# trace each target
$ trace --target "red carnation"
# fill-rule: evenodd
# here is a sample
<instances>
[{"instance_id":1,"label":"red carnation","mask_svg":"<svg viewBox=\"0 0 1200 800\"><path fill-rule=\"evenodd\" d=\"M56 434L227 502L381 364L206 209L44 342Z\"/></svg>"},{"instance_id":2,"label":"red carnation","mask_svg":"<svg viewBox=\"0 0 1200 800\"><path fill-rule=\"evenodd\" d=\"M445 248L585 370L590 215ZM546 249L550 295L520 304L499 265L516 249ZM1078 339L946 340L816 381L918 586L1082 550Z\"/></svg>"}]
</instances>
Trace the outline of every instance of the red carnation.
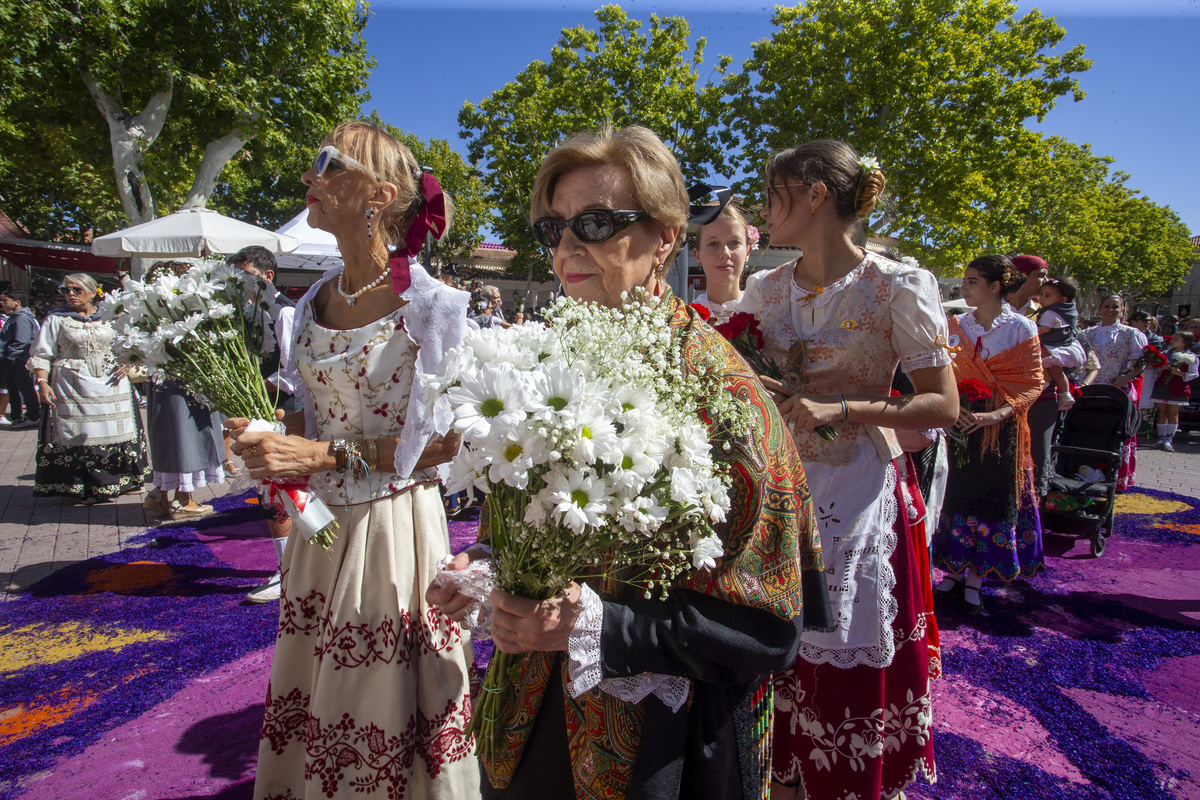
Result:
<instances>
[{"instance_id":1,"label":"red carnation","mask_svg":"<svg viewBox=\"0 0 1200 800\"><path fill-rule=\"evenodd\" d=\"M976 379L967 379L957 383L960 401L973 402L989 399L992 395L991 390L982 382Z\"/></svg>"},{"instance_id":2,"label":"red carnation","mask_svg":"<svg viewBox=\"0 0 1200 800\"><path fill-rule=\"evenodd\" d=\"M710 319L711 313L710 309L703 305L694 303L689 305L701 318L706 321Z\"/></svg>"}]
</instances>

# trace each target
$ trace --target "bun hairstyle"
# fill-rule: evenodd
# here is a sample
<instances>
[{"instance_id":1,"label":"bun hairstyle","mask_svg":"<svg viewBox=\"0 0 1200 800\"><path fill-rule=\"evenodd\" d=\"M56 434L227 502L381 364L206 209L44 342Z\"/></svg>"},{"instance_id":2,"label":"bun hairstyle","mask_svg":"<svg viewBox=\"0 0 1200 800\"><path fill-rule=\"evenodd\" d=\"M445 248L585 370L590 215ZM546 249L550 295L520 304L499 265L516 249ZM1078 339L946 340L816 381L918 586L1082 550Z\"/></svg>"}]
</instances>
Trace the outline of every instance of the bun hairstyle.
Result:
<instances>
[{"instance_id":1,"label":"bun hairstyle","mask_svg":"<svg viewBox=\"0 0 1200 800\"><path fill-rule=\"evenodd\" d=\"M777 153L770 157L763 173L768 186L787 183L799 183L810 185L820 182L825 184L832 198L837 215L847 223L869 216L882 198L886 187L885 175L873 159L862 158L855 149L843 141L826 139L811 141Z\"/></svg>"},{"instance_id":2,"label":"bun hairstyle","mask_svg":"<svg viewBox=\"0 0 1200 800\"><path fill-rule=\"evenodd\" d=\"M976 258L968 264L967 268L976 270L989 284L997 282L1001 283L1001 296L1011 293L1019 289L1025 283L1025 276L1013 264L1009 257L1002 255L987 255Z\"/></svg>"},{"instance_id":3,"label":"bun hairstyle","mask_svg":"<svg viewBox=\"0 0 1200 800\"><path fill-rule=\"evenodd\" d=\"M420 185L421 168L409 148L402 142L383 129L361 120L342 122L322 141L321 146L331 144L346 154L359 161L383 181L394 185L397 190L397 199L372 220L385 245L395 246L404 243L409 228L425 201ZM453 213L451 198L447 193L445 197L447 224L439 239L451 229Z\"/></svg>"},{"instance_id":4,"label":"bun hairstyle","mask_svg":"<svg viewBox=\"0 0 1200 800\"><path fill-rule=\"evenodd\" d=\"M182 261L168 260L161 260L153 263L147 272L144 279L146 283L150 283L168 274L178 276L182 276L191 268L191 264Z\"/></svg>"}]
</instances>

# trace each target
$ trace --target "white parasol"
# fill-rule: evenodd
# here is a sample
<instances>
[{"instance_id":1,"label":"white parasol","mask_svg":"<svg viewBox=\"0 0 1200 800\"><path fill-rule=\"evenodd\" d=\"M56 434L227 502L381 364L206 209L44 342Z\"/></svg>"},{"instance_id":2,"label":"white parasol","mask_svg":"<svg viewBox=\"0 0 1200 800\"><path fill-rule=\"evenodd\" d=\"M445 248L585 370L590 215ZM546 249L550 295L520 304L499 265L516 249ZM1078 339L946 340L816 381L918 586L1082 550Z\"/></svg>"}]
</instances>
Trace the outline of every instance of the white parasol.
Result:
<instances>
[{"instance_id":1,"label":"white parasol","mask_svg":"<svg viewBox=\"0 0 1200 800\"><path fill-rule=\"evenodd\" d=\"M216 254L230 254L250 245L262 246L275 253L288 252L296 249L300 243L295 237L272 232L204 208L190 208L94 239L91 245L94 255L115 257L134 256L184 258L194 258Z\"/></svg>"}]
</instances>

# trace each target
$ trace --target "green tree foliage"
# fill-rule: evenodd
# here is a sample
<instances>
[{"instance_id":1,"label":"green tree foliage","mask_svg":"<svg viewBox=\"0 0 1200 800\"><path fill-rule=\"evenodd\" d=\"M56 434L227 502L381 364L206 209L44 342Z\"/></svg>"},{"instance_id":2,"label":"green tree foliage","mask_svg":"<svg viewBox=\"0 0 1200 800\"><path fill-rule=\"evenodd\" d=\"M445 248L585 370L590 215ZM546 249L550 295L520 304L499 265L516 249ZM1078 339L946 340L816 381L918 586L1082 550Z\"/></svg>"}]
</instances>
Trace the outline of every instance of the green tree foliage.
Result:
<instances>
[{"instance_id":1,"label":"green tree foliage","mask_svg":"<svg viewBox=\"0 0 1200 800\"><path fill-rule=\"evenodd\" d=\"M494 228L506 245L516 251L512 271L543 279L549 275L549 260L532 236L528 220L529 194L542 159L556 143L574 133L607 125L619 128L638 123L655 131L675 153L687 178L697 179L725 169L725 152L718 127L722 110L721 83L702 83L696 68L702 63L705 39L698 39L693 49L688 43L689 27L684 18L651 16L647 33L618 6L609 4L596 12L598 31L581 26L564 30L548 61L534 61L509 83L475 105L467 101L458 118L472 162L486 166L484 182L497 215ZM722 76L731 60L723 56L714 71Z\"/></svg>"},{"instance_id":2,"label":"green tree foliage","mask_svg":"<svg viewBox=\"0 0 1200 800\"><path fill-rule=\"evenodd\" d=\"M0 14L0 46L15 56L0 69L0 187L8 212L37 235L79 237L88 227L102 232L156 217L160 210L207 204L210 194L221 209L271 225L295 213L302 190L298 180L321 134L358 111L371 65L361 33L366 21L365 8L354 0L242 0L232 3L203 0L8 0Z\"/></svg>"},{"instance_id":3,"label":"green tree foliage","mask_svg":"<svg viewBox=\"0 0 1200 800\"><path fill-rule=\"evenodd\" d=\"M434 246L442 257L469 257L482 241L483 237L480 229L492 221L491 209L483 182L477 171L443 139L424 140L415 134L406 132L382 120L376 110L366 120L384 129L408 146L419 164L432 169L444 191L451 196L454 206L454 217L450 232Z\"/></svg>"},{"instance_id":4,"label":"green tree foliage","mask_svg":"<svg viewBox=\"0 0 1200 800\"><path fill-rule=\"evenodd\" d=\"M1069 274L1086 286L1101 286L1130 290L1135 296L1150 297L1163 293L1185 277L1195 259L1185 226L1174 212L1151 202L1126 185L1130 176L1110 168L1114 159L1093 154L1090 146L1028 132L1023 139L1015 140L1001 171L993 176L994 200L974 206L978 232L969 239L974 252L1037 253L1047 260L1054 274Z\"/></svg>"},{"instance_id":5,"label":"green tree foliage","mask_svg":"<svg viewBox=\"0 0 1200 800\"><path fill-rule=\"evenodd\" d=\"M891 199L872 223L872 230L900 238L905 249L933 266L950 267L978 254L979 242L989 239L987 206L1000 198L996 176L1003 174L1010 151L1026 144L1025 120L1042 118L1062 96L1084 97L1073 75L1090 67L1080 45L1058 56L1048 53L1066 33L1061 27L1035 10L1016 20L1016 4L1005 0L811 0L801 7L777 8L772 38L756 43L742 74L731 76L726 84L733 97L731 136L743 140L742 167L757 175L769 154L804 141L822 138L842 138L883 163ZM756 180L741 188L760 193Z\"/></svg>"}]
</instances>

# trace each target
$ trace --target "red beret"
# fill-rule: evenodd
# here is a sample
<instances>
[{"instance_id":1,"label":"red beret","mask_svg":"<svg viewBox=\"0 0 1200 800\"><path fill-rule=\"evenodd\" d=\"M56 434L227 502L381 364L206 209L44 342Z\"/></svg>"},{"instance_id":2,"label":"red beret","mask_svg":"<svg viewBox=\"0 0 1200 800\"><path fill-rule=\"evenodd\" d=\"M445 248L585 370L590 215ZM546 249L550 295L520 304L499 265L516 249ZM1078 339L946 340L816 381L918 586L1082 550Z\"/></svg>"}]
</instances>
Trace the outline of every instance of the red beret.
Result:
<instances>
[{"instance_id":1,"label":"red beret","mask_svg":"<svg viewBox=\"0 0 1200 800\"><path fill-rule=\"evenodd\" d=\"M1035 255L1016 255L1011 260L1014 266L1023 274L1027 275L1039 270L1048 270L1048 266L1044 259Z\"/></svg>"}]
</instances>

